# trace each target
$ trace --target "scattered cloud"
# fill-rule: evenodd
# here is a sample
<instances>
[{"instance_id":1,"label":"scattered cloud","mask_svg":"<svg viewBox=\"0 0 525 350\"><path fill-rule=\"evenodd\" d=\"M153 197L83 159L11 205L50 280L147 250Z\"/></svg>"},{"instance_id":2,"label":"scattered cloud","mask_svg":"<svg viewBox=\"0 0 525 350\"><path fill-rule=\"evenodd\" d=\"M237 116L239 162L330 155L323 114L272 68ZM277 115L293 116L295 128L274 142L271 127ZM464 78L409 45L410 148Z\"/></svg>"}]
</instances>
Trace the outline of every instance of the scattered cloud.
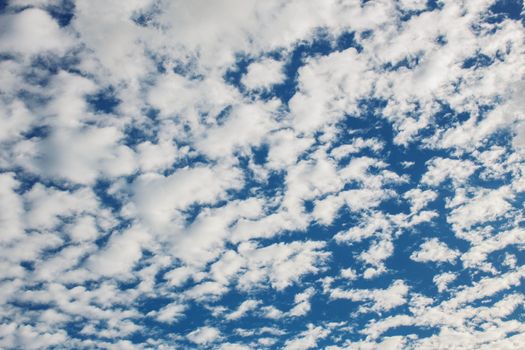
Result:
<instances>
[{"instance_id":1,"label":"scattered cloud","mask_svg":"<svg viewBox=\"0 0 525 350\"><path fill-rule=\"evenodd\" d=\"M342 1L136 0L130 1L12 0L0 3L0 333L0 349L318 349L520 349L525 340L525 325L519 315L523 307L524 256L525 128L524 99L525 54L523 4L518 0L426 1L418 0Z\"/></svg>"}]
</instances>

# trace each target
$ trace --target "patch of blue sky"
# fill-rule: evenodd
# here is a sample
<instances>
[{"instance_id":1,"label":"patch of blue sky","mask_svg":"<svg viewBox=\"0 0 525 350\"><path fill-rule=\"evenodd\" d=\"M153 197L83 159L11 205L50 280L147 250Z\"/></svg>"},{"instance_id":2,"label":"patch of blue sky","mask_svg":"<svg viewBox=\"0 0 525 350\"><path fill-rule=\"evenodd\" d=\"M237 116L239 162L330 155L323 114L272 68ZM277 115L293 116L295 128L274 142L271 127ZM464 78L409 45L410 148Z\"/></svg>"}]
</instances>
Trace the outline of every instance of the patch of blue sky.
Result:
<instances>
[{"instance_id":1,"label":"patch of blue sky","mask_svg":"<svg viewBox=\"0 0 525 350\"><path fill-rule=\"evenodd\" d=\"M523 8L524 8L522 0L498 0L490 7L490 11L497 16L495 19L497 21L506 18L515 20L519 20L523 21Z\"/></svg>"},{"instance_id":2,"label":"patch of blue sky","mask_svg":"<svg viewBox=\"0 0 525 350\"><path fill-rule=\"evenodd\" d=\"M110 114L115 113L117 108L121 102L117 96L115 96L115 87L109 87L103 90L102 90L90 95L86 96L86 100L90 108L96 113L103 113Z\"/></svg>"}]
</instances>

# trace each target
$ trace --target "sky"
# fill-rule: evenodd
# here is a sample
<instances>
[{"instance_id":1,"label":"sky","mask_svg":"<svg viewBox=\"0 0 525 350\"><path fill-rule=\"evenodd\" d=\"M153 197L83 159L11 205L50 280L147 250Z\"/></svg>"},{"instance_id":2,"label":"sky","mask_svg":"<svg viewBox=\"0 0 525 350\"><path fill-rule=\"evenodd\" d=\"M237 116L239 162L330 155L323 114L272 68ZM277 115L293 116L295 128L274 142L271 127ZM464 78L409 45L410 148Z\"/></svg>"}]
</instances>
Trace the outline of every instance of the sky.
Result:
<instances>
[{"instance_id":1,"label":"sky","mask_svg":"<svg viewBox=\"0 0 525 350\"><path fill-rule=\"evenodd\" d=\"M521 350L525 342L525 6L520 0L216 0L0 0L0 349L39 349L370 350Z\"/></svg>"}]
</instances>

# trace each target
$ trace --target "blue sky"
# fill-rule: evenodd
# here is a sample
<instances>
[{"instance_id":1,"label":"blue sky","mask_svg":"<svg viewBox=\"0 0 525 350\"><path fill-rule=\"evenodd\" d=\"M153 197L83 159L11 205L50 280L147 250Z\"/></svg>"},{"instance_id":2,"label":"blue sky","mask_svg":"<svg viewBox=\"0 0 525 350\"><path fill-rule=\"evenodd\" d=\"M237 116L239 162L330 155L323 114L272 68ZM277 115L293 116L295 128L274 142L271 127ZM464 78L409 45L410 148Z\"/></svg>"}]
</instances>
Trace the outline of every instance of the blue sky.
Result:
<instances>
[{"instance_id":1,"label":"blue sky","mask_svg":"<svg viewBox=\"0 0 525 350\"><path fill-rule=\"evenodd\" d=\"M522 0L426 1L422 0L320 1L159 0L125 1L13 0L0 3L0 349L142 349L287 350L522 349L525 342L525 216L525 35Z\"/></svg>"}]
</instances>

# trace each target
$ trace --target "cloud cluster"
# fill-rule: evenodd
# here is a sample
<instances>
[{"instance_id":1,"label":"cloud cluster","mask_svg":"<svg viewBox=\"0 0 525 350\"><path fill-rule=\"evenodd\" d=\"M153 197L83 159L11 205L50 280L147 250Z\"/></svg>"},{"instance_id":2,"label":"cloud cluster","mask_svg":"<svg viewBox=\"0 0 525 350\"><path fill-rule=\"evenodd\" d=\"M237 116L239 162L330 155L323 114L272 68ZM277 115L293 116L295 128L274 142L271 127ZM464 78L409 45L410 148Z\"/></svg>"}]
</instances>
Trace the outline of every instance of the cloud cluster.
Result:
<instances>
[{"instance_id":1,"label":"cloud cluster","mask_svg":"<svg viewBox=\"0 0 525 350\"><path fill-rule=\"evenodd\" d=\"M0 6L0 349L330 349L519 349L525 342L523 283L525 255L523 202L525 189L525 33L522 1L481 0L265 1L246 0L196 1L135 0L131 1L11 0Z\"/></svg>"}]
</instances>

